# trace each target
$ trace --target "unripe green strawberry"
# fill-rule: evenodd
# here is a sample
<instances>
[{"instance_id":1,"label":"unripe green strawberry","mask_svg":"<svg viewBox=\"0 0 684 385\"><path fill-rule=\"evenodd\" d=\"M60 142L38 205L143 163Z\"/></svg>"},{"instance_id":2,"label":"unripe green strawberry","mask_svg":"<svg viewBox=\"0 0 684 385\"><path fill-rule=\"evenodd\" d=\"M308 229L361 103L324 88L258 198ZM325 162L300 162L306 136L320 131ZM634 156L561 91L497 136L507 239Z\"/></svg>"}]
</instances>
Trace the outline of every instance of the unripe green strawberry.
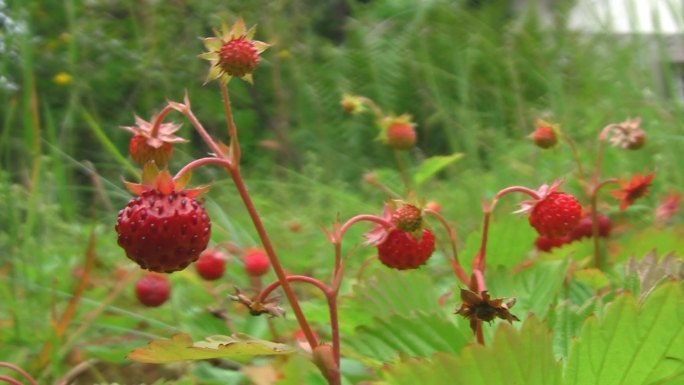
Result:
<instances>
[{"instance_id":1,"label":"unripe green strawberry","mask_svg":"<svg viewBox=\"0 0 684 385\"><path fill-rule=\"evenodd\" d=\"M389 231L381 243L377 244L378 254L379 260L386 266L400 270L417 268L424 264L432 254L435 248L435 238L433 233L428 229L424 228L420 237L416 237L410 233L396 228Z\"/></svg>"},{"instance_id":2,"label":"unripe green strawberry","mask_svg":"<svg viewBox=\"0 0 684 385\"><path fill-rule=\"evenodd\" d=\"M163 275L155 273L147 273L136 283L135 292L137 299L144 305L148 307L158 307L167 301L170 296L170 284L167 277Z\"/></svg>"},{"instance_id":3,"label":"unripe green strawberry","mask_svg":"<svg viewBox=\"0 0 684 385\"><path fill-rule=\"evenodd\" d=\"M259 248L251 248L246 250L243 255L243 258L245 269L248 275L254 277L258 277L263 275L267 273L270 268L270 261L265 251Z\"/></svg>"},{"instance_id":4,"label":"unripe green strawberry","mask_svg":"<svg viewBox=\"0 0 684 385\"><path fill-rule=\"evenodd\" d=\"M219 250L213 249L208 249L201 253L201 254L195 265L198 273L204 280L216 280L220 278L224 275L225 269L226 258Z\"/></svg>"},{"instance_id":5,"label":"unripe green strawberry","mask_svg":"<svg viewBox=\"0 0 684 385\"><path fill-rule=\"evenodd\" d=\"M570 234L578 224L582 213L581 207L576 198L569 194L561 192L554 191L535 202L530 212L529 221L539 234L551 238L556 238L563 237Z\"/></svg>"},{"instance_id":6,"label":"unripe green strawberry","mask_svg":"<svg viewBox=\"0 0 684 385\"><path fill-rule=\"evenodd\" d=\"M408 232L413 232L419 230L422 226L423 219L422 218L422 210L415 206L410 204L403 204L393 212L391 222L400 230Z\"/></svg>"}]
</instances>

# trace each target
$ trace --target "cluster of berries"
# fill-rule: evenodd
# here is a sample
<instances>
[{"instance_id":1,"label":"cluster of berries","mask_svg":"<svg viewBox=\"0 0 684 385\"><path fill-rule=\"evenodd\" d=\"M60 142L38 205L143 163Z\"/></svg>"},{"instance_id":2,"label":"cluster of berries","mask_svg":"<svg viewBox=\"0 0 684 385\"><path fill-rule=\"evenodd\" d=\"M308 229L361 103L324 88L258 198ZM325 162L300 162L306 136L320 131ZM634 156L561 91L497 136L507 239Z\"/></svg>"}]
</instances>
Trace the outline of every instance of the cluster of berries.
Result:
<instances>
[{"instance_id":1,"label":"cluster of berries","mask_svg":"<svg viewBox=\"0 0 684 385\"><path fill-rule=\"evenodd\" d=\"M593 223L591 215L588 214L583 216L570 234L562 237L552 238L540 235L536 238L534 244L536 249L543 252L548 252L554 248L559 247L586 238L592 237L593 233ZM604 238L608 237L612 229L612 222L608 216L599 213L597 214L598 232L598 236Z\"/></svg>"}]
</instances>

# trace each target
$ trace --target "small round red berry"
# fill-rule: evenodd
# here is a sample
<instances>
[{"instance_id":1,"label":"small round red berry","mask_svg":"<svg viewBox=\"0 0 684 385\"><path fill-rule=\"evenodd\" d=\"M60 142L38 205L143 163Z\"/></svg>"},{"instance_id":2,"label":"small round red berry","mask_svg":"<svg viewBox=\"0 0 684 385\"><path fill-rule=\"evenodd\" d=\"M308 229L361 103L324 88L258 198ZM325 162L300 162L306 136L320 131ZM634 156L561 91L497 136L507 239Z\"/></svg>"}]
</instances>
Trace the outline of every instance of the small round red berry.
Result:
<instances>
[{"instance_id":1,"label":"small round red berry","mask_svg":"<svg viewBox=\"0 0 684 385\"><path fill-rule=\"evenodd\" d=\"M250 248L245 251L243 257L246 272L250 276L254 277L258 277L263 275L267 273L270 268L270 261L265 251L259 248Z\"/></svg>"},{"instance_id":2,"label":"small round red berry","mask_svg":"<svg viewBox=\"0 0 684 385\"><path fill-rule=\"evenodd\" d=\"M216 280L224 276L226 259L223 253L215 249L208 249L201 253L199 258L195 264L198 273L203 279L211 281L212 280Z\"/></svg>"},{"instance_id":3,"label":"small round red berry","mask_svg":"<svg viewBox=\"0 0 684 385\"><path fill-rule=\"evenodd\" d=\"M401 270L418 268L426 262L432 254L435 248L435 238L433 232L424 227L419 238L410 233L396 228L389 231L385 238L381 243L377 245L379 260L385 265L389 267Z\"/></svg>"},{"instance_id":4,"label":"small round red berry","mask_svg":"<svg viewBox=\"0 0 684 385\"><path fill-rule=\"evenodd\" d=\"M398 150L406 150L410 149L415 145L417 138L416 132L414 126L409 123L394 123L387 128L386 136L387 138L387 144L391 147Z\"/></svg>"},{"instance_id":5,"label":"small round red berry","mask_svg":"<svg viewBox=\"0 0 684 385\"><path fill-rule=\"evenodd\" d=\"M154 273L146 273L143 277L138 280L135 287L135 293L138 300L144 305L148 307L158 307L167 301L170 296L170 284L168 278L162 274Z\"/></svg>"},{"instance_id":6,"label":"small round red berry","mask_svg":"<svg viewBox=\"0 0 684 385\"><path fill-rule=\"evenodd\" d=\"M536 229L539 234L551 238L556 238L563 237L570 234L577 225L580 219L582 212L581 206L575 197L569 194L561 192L552 192L535 203L530 212L529 221L532 227Z\"/></svg>"},{"instance_id":7,"label":"small round red berry","mask_svg":"<svg viewBox=\"0 0 684 385\"><path fill-rule=\"evenodd\" d=\"M534 132L530 136L533 142L539 147L543 149L547 149L552 147L556 145L558 141L558 136L556 132L552 127L546 126L541 126L536 128Z\"/></svg>"},{"instance_id":8,"label":"small round red berry","mask_svg":"<svg viewBox=\"0 0 684 385\"><path fill-rule=\"evenodd\" d=\"M260 60L259 52L252 41L248 40L244 35L230 40L223 44L219 52L219 59L218 64L222 71L231 76L242 77L253 72L257 66Z\"/></svg>"},{"instance_id":9,"label":"small round red berry","mask_svg":"<svg viewBox=\"0 0 684 385\"><path fill-rule=\"evenodd\" d=\"M575 228L570 235L571 240L578 240L582 238L589 237L593 237L593 223L592 218L590 213L581 218L579 222ZM612 224L610 220L606 215L597 212L598 234L599 237L606 237L609 235L612 228Z\"/></svg>"}]
</instances>

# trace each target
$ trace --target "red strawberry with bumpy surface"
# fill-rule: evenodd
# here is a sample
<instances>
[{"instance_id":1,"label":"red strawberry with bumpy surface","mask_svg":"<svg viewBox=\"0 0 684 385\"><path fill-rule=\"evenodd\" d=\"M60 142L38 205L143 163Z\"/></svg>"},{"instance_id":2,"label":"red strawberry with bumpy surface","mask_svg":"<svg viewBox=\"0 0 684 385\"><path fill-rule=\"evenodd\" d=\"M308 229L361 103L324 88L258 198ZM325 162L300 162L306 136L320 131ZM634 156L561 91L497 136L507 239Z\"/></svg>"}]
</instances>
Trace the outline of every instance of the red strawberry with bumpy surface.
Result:
<instances>
[{"instance_id":1,"label":"red strawberry with bumpy surface","mask_svg":"<svg viewBox=\"0 0 684 385\"><path fill-rule=\"evenodd\" d=\"M222 277L225 271L225 264L226 260L224 255L220 251L213 249L206 249L200 256L195 265L198 273L204 280L216 280Z\"/></svg>"},{"instance_id":2,"label":"red strawberry with bumpy surface","mask_svg":"<svg viewBox=\"0 0 684 385\"><path fill-rule=\"evenodd\" d=\"M535 228L540 235L552 238L557 238L565 236L571 233L577 225L580 219L582 212L581 206L575 197L566 193L554 191L535 202L531 209L529 219L531 226Z\"/></svg>"},{"instance_id":3,"label":"red strawberry with bumpy surface","mask_svg":"<svg viewBox=\"0 0 684 385\"><path fill-rule=\"evenodd\" d=\"M391 219L392 223L399 229L403 231L412 232L419 230L422 226L423 221L422 216L422 210L416 206L409 204L403 204L393 212Z\"/></svg>"},{"instance_id":4,"label":"red strawberry with bumpy surface","mask_svg":"<svg viewBox=\"0 0 684 385\"><path fill-rule=\"evenodd\" d=\"M231 76L242 77L253 72L257 66L260 60L259 52L253 42L243 36L232 39L224 43L218 52L219 58L218 64L222 71Z\"/></svg>"},{"instance_id":5,"label":"red strawberry with bumpy surface","mask_svg":"<svg viewBox=\"0 0 684 385\"><path fill-rule=\"evenodd\" d=\"M195 199L204 190L200 189L182 190L182 182L177 184L166 170L155 174L151 164L144 170L144 180L142 185L127 184L129 188L140 196L130 200L126 207L119 212L115 229L118 235L118 243L125 251L128 258L136 262L144 269L152 271L169 273L183 269L196 260L209 242L211 225L210 220L202 204Z\"/></svg>"},{"instance_id":6,"label":"red strawberry with bumpy surface","mask_svg":"<svg viewBox=\"0 0 684 385\"><path fill-rule=\"evenodd\" d=\"M167 301L170 296L170 284L168 278L163 275L155 273L147 273L136 283L135 292L137 299L144 305L150 307L158 307Z\"/></svg>"},{"instance_id":7,"label":"red strawberry with bumpy surface","mask_svg":"<svg viewBox=\"0 0 684 385\"><path fill-rule=\"evenodd\" d=\"M415 269L425 263L432 254L435 248L435 238L433 233L428 229L423 229L421 238L415 237L410 233L396 228L389 231L384 239L381 243L377 244L378 252L378 257L383 264L389 267L401 270L408 269Z\"/></svg>"}]
</instances>

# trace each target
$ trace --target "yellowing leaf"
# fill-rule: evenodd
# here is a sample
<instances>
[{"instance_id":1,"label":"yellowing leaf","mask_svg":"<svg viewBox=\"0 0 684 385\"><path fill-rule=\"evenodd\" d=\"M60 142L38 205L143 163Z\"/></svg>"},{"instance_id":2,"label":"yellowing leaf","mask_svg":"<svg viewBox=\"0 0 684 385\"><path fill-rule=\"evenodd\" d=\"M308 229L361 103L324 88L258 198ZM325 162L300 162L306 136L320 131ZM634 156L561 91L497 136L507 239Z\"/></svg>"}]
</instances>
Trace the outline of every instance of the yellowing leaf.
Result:
<instances>
[{"instance_id":1,"label":"yellowing leaf","mask_svg":"<svg viewBox=\"0 0 684 385\"><path fill-rule=\"evenodd\" d=\"M128 358L135 361L147 363L165 363L189 360L201 360L219 358L226 358L241 361L246 361L257 356L281 355L294 353L295 349L286 345L262 340L253 339L249 337L240 335L226 336L212 336L203 341L193 342L189 335L183 333L175 335L170 339L164 340L153 340L145 347L136 349L129 354Z\"/></svg>"}]
</instances>

